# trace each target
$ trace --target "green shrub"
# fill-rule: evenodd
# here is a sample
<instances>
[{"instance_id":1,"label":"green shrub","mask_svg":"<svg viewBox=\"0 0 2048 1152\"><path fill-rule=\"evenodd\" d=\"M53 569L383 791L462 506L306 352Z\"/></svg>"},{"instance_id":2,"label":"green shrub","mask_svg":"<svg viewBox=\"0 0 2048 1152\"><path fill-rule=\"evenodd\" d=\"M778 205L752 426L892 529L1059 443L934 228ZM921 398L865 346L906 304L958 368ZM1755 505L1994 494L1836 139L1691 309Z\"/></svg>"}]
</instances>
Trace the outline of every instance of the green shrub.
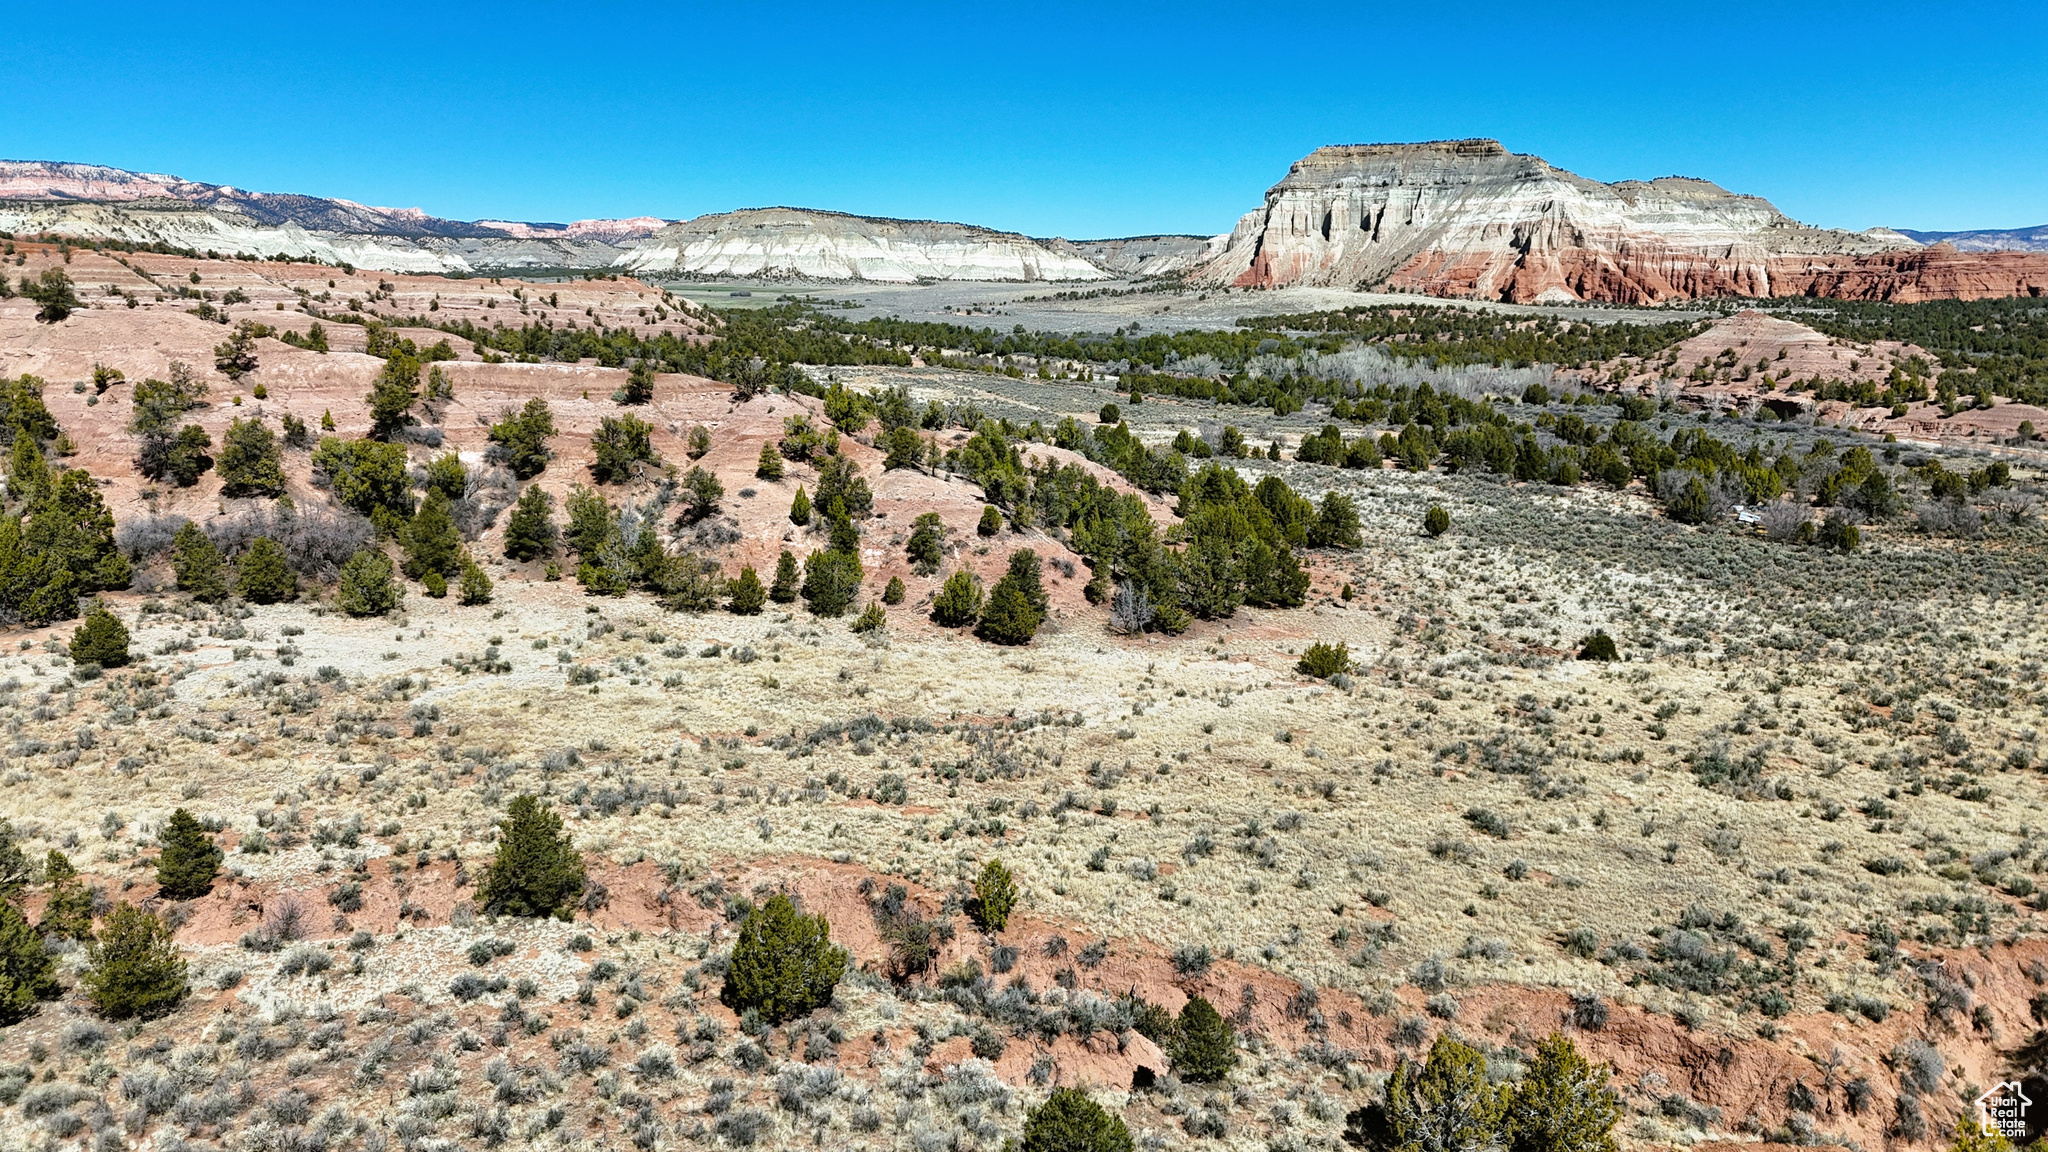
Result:
<instances>
[{"instance_id":1,"label":"green shrub","mask_svg":"<svg viewBox=\"0 0 2048 1152\"><path fill-rule=\"evenodd\" d=\"M515 415L509 409L502 413L500 421L490 427L489 438L497 453L501 454L516 478L525 480L542 472L553 455L546 442L556 433L551 410L543 399L536 397L528 400L521 411Z\"/></svg>"},{"instance_id":2,"label":"green shrub","mask_svg":"<svg viewBox=\"0 0 2048 1152\"><path fill-rule=\"evenodd\" d=\"M1187 1003L1180 1013L1173 1032L1171 1057L1175 1074L1190 1082L1214 1082L1227 1077L1237 1060L1234 1029L1204 997L1196 996Z\"/></svg>"},{"instance_id":3,"label":"green shrub","mask_svg":"<svg viewBox=\"0 0 2048 1152\"><path fill-rule=\"evenodd\" d=\"M1425 532L1432 537L1439 537L1449 530L1451 523L1449 513L1441 505L1432 505L1425 514L1423 525Z\"/></svg>"},{"instance_id":4,"label":"green shrub","mask_svg":"<svg viewBox=\"0 0 2048 1152\"><path fill-rule=\"evenodd\" d=\"M348 615L361 617L387 614L400 604L400 591L396 582L394 565L385 553L375 548L364 548L353 555L341 568L335 602Z\"/></svg>"},{"instance_id":5,"label":"green shrub","mask_svg":"<svg viewBox=\"0 0 2048 1152\"><path fill-rule=\"evenodd\" d=\"M75 662L97 664L104 668L117 668L129 663L129 633L121 621L103 606L95 603L71 638L68 649L70 657Z\"/></svg>"},{"instance_id":6,"label":"green shrub","mask_svg":"<svg viewBox=\"0 0 2048 1152\"><path fill-rule=\"evenodd\" d=\"M504 553L507 558L521 562L552 555L557 543L557 528L551 518L553 497L535 484L527 486L521 494L508 521L504 539Z\"/></svg>"},{"instance_id":7,"label":"green shrub","mask_svg":"<svg viewBox=\"0 0 2048 1152\"><path fill-rule=\"evenodd\" d=\"M886 614L880 603L871 602L850 627L850 631L857 634L873 633L883 631L886 626Z\"/></svg>"},{"instance_id":8,"label":"green shrub","mask_svg":"<svg viewBox=\"0 0 2048 1152\"><path fill-rule=\"evenodd\" d=\"M428 571L421 581L424 592L431 598L440 599L446 597L448 590L447 580L438 572Z\"/></svg>"},{"instance_id":9,"label":"green shrub","mask_svg":"<svg viewBox=\"0 0 2048 1152\"><path fill-rule=\"evenodd\" d=\"M109 1018L152 1017L169 1012L186 993L186 965L172 940L170 930L161 918L123 902L112 910L96 938L87 947L89 966L79 981L96 1010Z\"/></svg>"},{"instance_id":10,"label":"green shrub","mask_svg":"<svg viewBox=\"0 0 2048 1152\"><path fill-rule=\"evenodd\" d=\"M1670 519L1678 523L1698 525L1705 522L1711 514L1712 503L1710 494L1702 477L1696 473L1689 473L1665 502L1665 510Z\"/></svg>"},{"instance_id":11,"label":"green shrub","mask_svg":"<svg viewBox=\"0 0 2048 1152\"><path fill-rule=\"evenodd\" d=\"M1120 408L1116 403L1106 403L1101 408L1098 414L1098 422L1105 425L1115 425L1122 420Z\"/></svg>"},{"instance_id":12,"label":"green shrub","mask_svg":"<svg viewBox=\"0 0 2048 1152\"><path fill-rule=\"evenodd\" d=\"M447 496L451 502L462 498L468 491L469 475L458 454L452 451L445 452L428 463L425 469L424 488L437 489Z\"/></svg>"},{"instance_id":13,"label":"green shrub","mask_svg":"<svg viewBox=\"0 0 2048 1152\"><path fill-rule=\"evenodd\" d=\"M659 458L651 443L652 425L629 413L621 417L604 416L589 440L593 456L590 469L597 483L622 483L633 477L640 463L659 464Z\"/></svg>"},{"instance_id":14,"label":"green shrub","mask_svg":"<svg viewBox=\"0 0 2048 1152\"><path fill-rule=\"evenodd\" d=\"M1379 1139L1368 1141L1389 1149L1443 1148L1448 1149L1500 1147L1506 1093L1489 1083L1485 1057L1467 1045L1439 1035L1420 1070L1404 1057L1399 1060L1387 1083Z\"/></svg>"},{"instance_id":15,"label":"green shrub","mask_svg":"<svg viewBox=\"0 0 2048 1152\"><path fill-rule=\"evenodd\" d=\"M972 572L961 570L949 575L934 600L930 619L943 627L960 627L975 623L982 615L983 593L979 579Z\"/></svg>"},{"instance_id":16,"label":"green shrub","mask_svg":"<svg viewBox=\"0 0 2048 1152\"><path fill-rule=\"evenodd\" d=\"M788 515L791 522L799 526L806 526L810 523L812 514L812 505L803 486L799 485L793 499Z\"/></svg>"},{"instance_id":17,"label":"green shrub","mask_svg":"<svg viewBox=\"0 0 2048 1152\"><path fill-rule=\"evenodd\" d=\"M944 523L936 513L925 513L916 517L905 551L915 573L927 576L937 571L943 560Z\"/></svg>"},{"instance_id":18,"label":"green shrub","mask_svg":"<svg viewBox=\"0 0 2048 1152\"><path fill-rule=\"evenodd\" d=\"M884 604L893 606L899 604L905 599L906 589L900 578L892 576L885 588L882 598Z\"/></svg>"},{"instance_id":19,"label":"green shrub","mask_svg":"<svg viewBox=\"0 0 2048 1152\"><path fill-rule=\"evenodd\" d=\"M175 810L157 836L161 850L157 860L156 876L162 897L173 900L193 899L210 891L224 854L188 810L180 808Z\"/></svg>"},{"instance_id":20,"label":"green shrub","mask_svg":"<svg viewBox=\"0 0 2048 1152\"><path fill-rule=\"evenodd\" d=\"M477 902L486 913L534 917L556 915L566 919L586 886L584 863L563 829L562 817L530 794L521 794L510 801L507 818L500 823L500 836L494 857L478 887Z\"/></svg>"},{"instance_id":21,"label":"green shrub","mask_svg":"<svg viewBox=\"0 0 2048 1152\"><path fill-rule=\"evenodd\" d=\"M469 606L477 606L490 603L493 597L493 584L481 566L465 555L463 562L460 585L460 603Z\"/></svg>"},{"instance_id":22,"label":"green shrub","mask_svg":"<svg viewBox=\"0 0 2048 1152\"><path fill-rule=\"evenodd\" d=\"M648 403L653 399L655 376L652 365L644 359L638 359L630 366L627 384L614 394L613 401L626 405L640 405Z\"/></svg>"},{"instance_id":23,"label":"green shrub","mask_svg":"<svg viewBox=\"0 0 2048 1152\"><path fill-rule=\"evenodd\" d=\"M243 598L257 604L270 604L292 600L297 594L297 578L289 563L286 552L278 542L266 536L258 536L243 554L237 566L237 592Z\"/></svg>"},{"instance_id":24,"label":"green shrub","mask_svg":"<svg viewBox=\"0 0 2048 1152\"><path fill-rule=\"evenodd\" d=\"M1003 520L1001 513L994 505L986 505L977 525L977 534L983 537L991 537L997 534L1002 528Z\"/></svg>"},{"instance_id":25,"label":"green shrub","mask_svg":"<svg viewBox=\"0 0 2048 1152\"><path fill-rule=\"evenodd\" d=\"M786 894L776 894L746 915L735 943L720 1000L737 1013L755 1009L766 1023L779 1024L801 1016L827 1004L847 965L847 952L830 942L826 917L803 915Z\"/></svg>"},{"instance_id":26,"label":"green shrub","mask_svg":"<svg viewBox=\"0 0 2048 1152\"><path fill-rule=\"evenodd\" d=\"M56 980L55 959L45 948L42 932L30 926L20 910L11 903L0 903L0 1025L15 1023L36 1013L40 1001L55 999L60 990Z\"/></svg>"},{"instance_id":27,"label":"green shrub","mask_svg":"<svg viewBox=\"0 0 2048 1152\"><path fill-rule=\"evenodd\" d=\"M973 885L974 898L969 910L978 925L986 932L1000 932L1005 928L1010 915L1018 901L1018 894L1012 873L997 859L992 859L985 864Z\"/></svg>"},{"instance_id":28,"label":"green shrub","mask_svg":"<svg viewBox=\"0 0 2048 1152\"><path fill-rule=\"evenodd\" d=\"M760 480L777 481L783 478L784 468L781 456L772 442L764 442L757 463L756 475Z\"/></svg>"},{"instance_id":29,"label":"green shrub","mask_svg":"<svg viewBox=\"0 0 2048 1152\"><path fill-rule=\"evenodd\" d=\"M1024 1123L1022 1152L1134 1152L1135 1144L1124 1122L1104 1109L1080 1090L1073 1088L1058 1088L1039 1106L1030 1110Z\"/></svg>"},{"instance_id":30,"label":"green shrub","mask_svg":"<svg viewBox=\"0 0 2048 1152\"><path fill-rule=\"evenodd\" d=\"M193 522L189 521L180 527L173 539L171 557L177 588L205 603L225 599L229 593L221 554L210 538Z\"/></svg>"},{"instance_id":31,"label":"green shrub","mask_svg":"<svg viewBox=\"0 0 2048 1152\"><path fill-rule=\"evenodd\" d=\"M740 575L728 582L726 587L728 612L739 615L754 615L761 611L766 600L767 593L755 569L750 565L742 568Z\"/></svg>"},{"instance_id":32,"label":"green shrub","mask_svg":"<svg viewBox=\"0 0 2048 1152\"><path fill-rule=\"evenodd\" d=\"M1304 675L1326 680L1333 676L1350 672L1351 662L1347 644L1341 642L1334 645L1319 641L1309 647L1297 664L1297 671Z\"/></svg>"},{"instance_id":33,"label":"green shrub","mask_svg":"<svg viewBox=\"0 0 2048 1152\"><path fill-rule=\"evenodd\" d=\"M1609 662L1616 661L1620 658L1616 644L1612 637L1603 630L1597 630L1584 640L1576 658L1582 660Z\"/></svg>"},{"instance_id":34,"label":"green shrub","mask_svg":"<svg viewBox=\"0 0 2048 1152\"><path fill-rule=\"evenodd\" d=\"M722 483L711 473L700 467L692 467L684 477L680 493L681 517L685 522L692 523L698 522L718 510L724 491Z\"/></svg>"}]
</instances>

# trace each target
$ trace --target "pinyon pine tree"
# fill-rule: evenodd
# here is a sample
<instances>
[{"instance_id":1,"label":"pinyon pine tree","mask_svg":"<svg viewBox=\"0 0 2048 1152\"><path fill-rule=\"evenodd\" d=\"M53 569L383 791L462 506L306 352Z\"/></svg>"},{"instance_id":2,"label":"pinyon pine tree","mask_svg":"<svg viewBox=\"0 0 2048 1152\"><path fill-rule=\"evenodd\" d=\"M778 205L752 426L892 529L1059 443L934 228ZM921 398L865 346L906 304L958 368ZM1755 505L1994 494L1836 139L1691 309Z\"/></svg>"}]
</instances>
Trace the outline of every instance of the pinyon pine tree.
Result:
<instances>
[{"instance_id":1,"label":"pinyon pine tree","mask_svg":"<svg viewBox=\"0 0 2048 1152\"><path fill-rule=\"evenodd\" d=\"M1171 1057L1175 1073L1184 1080L1195 1082L1212 1082L1226 1078L1236 1062L1236 1046L1234 1029L1205 998L1196 995L1181 1011L1174 1030Z\"/></svg>"},{"instance_id":2,"label":"pinyon pine tree","mask_svg":"<svg viewBox=\"0 0 2048 1152\"><path fill-rule=\"evenodd\" d=\"M93 895L78 878L78 872L63 852L51 848L44 864L44 877L49 886L49 895L36 930L44 935L82 941L92 935Z\"/></svg>"},{"instance_id":3,"label":"pinyon pine tree","mask_svg":"<svg viewBox=\"0 0 2048 1152\"><path fill-rule=\"evenodd\" d=\"M159 916L123 903L113 909L96 938L88 945L89 967L79 980L88 998L103 1015L115 1019L159 1016L169 1011L186 994L186 965L172 940L170 929Z\"/></svg>"},{"instance_id":4,"label":"pinyon pine tree","mask_svg":"<svg viewBox=\"0 0 2048 1152\"><path fill-rule=\"evenodd\" d=\"M1536 1055L1508 1104L1507 1121L1511 1152L1616 1152L1612 1131L1621 1115L1618 1097L1609 1086L1610 1069L1589 1062L1566 1036L1554 1033L1537 1046Z\"/></svg>"},{"instance_id":5,"label":"pinyon pine tree","mask_svg":"<svg viewBox=\"0 0 2048 1152\"><path fill-rule=\"evenodd\" d=\"M210 890L224 854L195 818L183 807L174 812L158 835L161 850L157 863L157 878L162 896L172 900L185 900L204 895Z\"/></svg>"}]
</instances>

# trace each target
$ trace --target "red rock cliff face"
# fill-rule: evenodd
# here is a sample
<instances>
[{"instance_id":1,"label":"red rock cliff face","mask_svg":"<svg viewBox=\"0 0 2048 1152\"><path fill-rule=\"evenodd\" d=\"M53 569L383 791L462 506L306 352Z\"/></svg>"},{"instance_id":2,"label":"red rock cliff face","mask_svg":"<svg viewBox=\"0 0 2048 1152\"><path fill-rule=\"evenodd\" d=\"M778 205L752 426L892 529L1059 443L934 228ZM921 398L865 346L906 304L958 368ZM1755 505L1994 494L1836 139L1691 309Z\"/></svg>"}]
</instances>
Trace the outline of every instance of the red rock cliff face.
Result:
<instances>
[{"instance_id":1,"label":"red rock cliff face","mask_svg":"<svg viewBox=\"0 0 2048 1152\"><path fill-rule=\"evenodd\" d=\"M1812 295L1901 301L2048 293L2048 253L1960 253L1943 246L1925 249L1891 231L1851 232L1813 228L1791 220L1760 198L1733 194L1705 181L1675 177L1607 185L1553 167L1536 157L1512 154L1491 140L1321 148L1294 165L1261 208L1243 217L1220 252L1194 271L1195 282L1261 287L1295 284L1367 287L1531 303L1587 300L1639 304L1712 296Z\"/></svg>"}]
</instances>

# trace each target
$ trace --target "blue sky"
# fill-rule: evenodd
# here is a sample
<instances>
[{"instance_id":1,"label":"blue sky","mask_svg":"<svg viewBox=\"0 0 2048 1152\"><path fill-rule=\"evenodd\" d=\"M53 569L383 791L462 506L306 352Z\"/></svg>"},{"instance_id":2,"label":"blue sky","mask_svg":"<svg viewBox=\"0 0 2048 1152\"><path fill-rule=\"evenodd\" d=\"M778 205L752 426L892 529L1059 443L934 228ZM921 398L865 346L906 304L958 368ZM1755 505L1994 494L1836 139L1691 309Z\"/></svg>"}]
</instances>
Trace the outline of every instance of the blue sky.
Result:
<instances>
[{"instance_id":1,"label":"blue sky","mask_svg":"<svg viewBox=\"0 0 2048 1152\"><path fill-rule=\"evenodd\" d=\"M941 218L1066 237L1226 230L1297 158L1320 144L1486 136L1602 181L1685 173L1769 198L1795 217L1827 226L2010 227L2048 222L2048 4L1769 3L1627 4L974 5L388 4L45 5L15 9L1 53L0 155L90 161L257 189L335 196L464 218L561 219L647 214L675 217L778 202L879 215Z\"/></svg>"}]
</instances>

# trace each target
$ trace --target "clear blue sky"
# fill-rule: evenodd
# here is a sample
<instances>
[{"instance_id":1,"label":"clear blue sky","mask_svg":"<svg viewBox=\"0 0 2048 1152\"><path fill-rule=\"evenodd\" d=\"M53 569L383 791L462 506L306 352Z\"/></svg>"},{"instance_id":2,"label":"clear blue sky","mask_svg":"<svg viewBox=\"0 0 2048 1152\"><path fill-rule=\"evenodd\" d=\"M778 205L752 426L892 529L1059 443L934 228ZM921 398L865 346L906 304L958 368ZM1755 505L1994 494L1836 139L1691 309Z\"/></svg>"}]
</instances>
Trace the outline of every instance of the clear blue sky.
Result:
<instances>
[{"instance_id":1,"label":"clear blue sky","mask_svg":"<svg viewBox=\"0 0 2048 1152\"><path fill-rule=\"evenodd\" d=\"M455 217L548 220L647 214L674 217L769 203L953 220L1070 237L1226 230L1300 156L1320 144L1486 136L1602 181L1686 173L1769 198L1795 217L1827 226L2009 227L2048 221L2048 4L1858 2L1179 5L538 4L45 4L14 9L1 53L0 155L87 161L257 189L335 196Z\"/></svg>"}]
</instances>

